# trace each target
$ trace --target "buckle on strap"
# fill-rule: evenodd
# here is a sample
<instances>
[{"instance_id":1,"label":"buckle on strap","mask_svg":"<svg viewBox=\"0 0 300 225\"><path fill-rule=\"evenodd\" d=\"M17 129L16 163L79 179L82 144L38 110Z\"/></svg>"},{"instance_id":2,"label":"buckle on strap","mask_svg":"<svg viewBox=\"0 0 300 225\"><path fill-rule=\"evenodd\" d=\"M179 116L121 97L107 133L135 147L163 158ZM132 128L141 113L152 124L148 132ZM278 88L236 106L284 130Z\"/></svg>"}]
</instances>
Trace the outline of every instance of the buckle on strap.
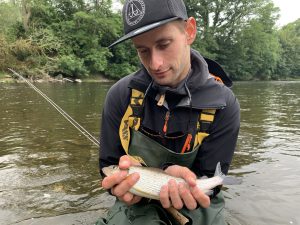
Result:
<instances>
[{"instance_id":1,"label":"buckle on strap","mask_svg":"<svg viewBox=\"0 0 300 225\"><path fill-rule=\"evenodd\" d=\"M197 132L194 144L194 148L202 143L204 139L205 138L210 135L208 133L210 126L214 120L216 111L216 109L203 109L200 114L199 117L197 124Z\"/></svg>"}]
</instances>

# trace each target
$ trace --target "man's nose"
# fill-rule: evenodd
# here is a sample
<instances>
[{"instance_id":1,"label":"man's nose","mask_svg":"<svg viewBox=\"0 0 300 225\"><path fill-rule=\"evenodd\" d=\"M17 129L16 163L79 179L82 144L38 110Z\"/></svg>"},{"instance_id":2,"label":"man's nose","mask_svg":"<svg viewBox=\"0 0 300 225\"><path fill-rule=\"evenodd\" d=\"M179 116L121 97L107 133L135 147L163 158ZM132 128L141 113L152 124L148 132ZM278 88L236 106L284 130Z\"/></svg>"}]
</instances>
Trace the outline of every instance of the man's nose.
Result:
<instances>
[{"instance_id":1,"label":"man's nose","mask_svg":"<svg viewBox=\"0 0 300 225\"><path fill-rule=\"evenodd\" d=\"M151 56L149 66L151 70L155 71L160 69L160 68L163 64L163 57L161 53L162 52L156 51L158 50L154 50L151 52Z\"/></svg>"}]
</instances>

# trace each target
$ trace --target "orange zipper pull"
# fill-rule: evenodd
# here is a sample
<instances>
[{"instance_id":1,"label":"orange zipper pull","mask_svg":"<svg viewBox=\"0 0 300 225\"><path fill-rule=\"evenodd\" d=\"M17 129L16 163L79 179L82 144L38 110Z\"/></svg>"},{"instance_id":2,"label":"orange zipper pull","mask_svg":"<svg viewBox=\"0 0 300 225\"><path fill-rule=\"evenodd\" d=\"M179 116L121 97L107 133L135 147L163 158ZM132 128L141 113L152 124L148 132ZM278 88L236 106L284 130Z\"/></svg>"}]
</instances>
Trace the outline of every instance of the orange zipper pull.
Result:
<instances>
[{"instance_id":1,"label":"orange zipper pull","mask_svg":"<svg viewBox=\"0 0 300 225\"><path fill-rule=\"evenodd\" d=\"M189 133L186 138L186 140L183 147L181 151L181 155L182 154L186 151L189 151L190 149L190 144L192 139L192 135Z\"/></svg>"},{"instance_id":2,"label":"orange zipper pull","mask_svg":"<svg viewBox=\"0 0 300 225\"><path fill-rule=\"evenodd\" d=\"M167 128L168 122L170 116L170 112L168 111L167 111L165 116L165 120L163 130L164 134L168 133L167 132Z\"/></svg>"}]
</instances>

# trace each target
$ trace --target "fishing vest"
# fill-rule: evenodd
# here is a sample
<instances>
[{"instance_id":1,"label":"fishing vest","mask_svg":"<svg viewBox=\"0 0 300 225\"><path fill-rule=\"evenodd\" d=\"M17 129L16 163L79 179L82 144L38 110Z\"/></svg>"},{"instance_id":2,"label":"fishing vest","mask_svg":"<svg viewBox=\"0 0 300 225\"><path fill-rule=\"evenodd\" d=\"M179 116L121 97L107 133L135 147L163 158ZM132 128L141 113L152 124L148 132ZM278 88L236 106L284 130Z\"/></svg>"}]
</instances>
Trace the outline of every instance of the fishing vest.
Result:
<instances>
[{"instance_id":1,"label":"fishing vest","mask_svg":"<svg viewBox=\"0 0 300 225\"><path fill-rule=\"evenodd\" d=\"M135 89L131 89L131 95L129 104L121 121L119 129L119 134L122 146L126 154L132 157L139 162L145 165L155 167L162 167L162 164L167 163L177 164L191 168L200 146L204 139L209 135L208 131L211 124L214 120L216 109L203 109L200 113L197 122L196 133L193 146L184 146L189 148L190 151L183 153L177 153L163 146L146 135L140 132L139 129L141 124L143 109L144 98L145 96L143 92ZM193 136L187 136L185 145L189 145L189 144Z\"/></svg>"}]
</instances>

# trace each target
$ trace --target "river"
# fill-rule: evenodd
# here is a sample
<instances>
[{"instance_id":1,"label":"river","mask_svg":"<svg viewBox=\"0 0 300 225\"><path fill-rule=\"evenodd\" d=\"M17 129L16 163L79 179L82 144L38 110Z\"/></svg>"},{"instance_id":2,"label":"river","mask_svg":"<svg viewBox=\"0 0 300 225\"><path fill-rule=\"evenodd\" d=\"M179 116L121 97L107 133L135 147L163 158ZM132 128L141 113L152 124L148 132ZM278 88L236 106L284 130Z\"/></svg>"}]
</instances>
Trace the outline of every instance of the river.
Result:
<instances>
[{"instance_id":1,"label":"river","mask_svg":"<svg viewBox=\"0 0 300 225\"><path fill-rule=\"evenodd\" d=\"M113 204L113 198L100 188L99 184L98 163L98 148L84 136L80 133L40 96L25 84L0 84L0 224L7 225L15 224L20 225L47 225L54 224L58 225L85 224L90 225L107 212L107 208ZM300 225L300 151L300 82L277 82L236 82L233 89L241 105L241 128L236 151L230 171L231 175L241 177L243 181L241 185L234 185L223 189L226 200L226 217L230 225ZM85 83L77 84L67 83L63 84L50 83L36 85L93 135L98 138L103 102L107 91L111 84L107 83Z\"/></svg>"}]
</instances>

